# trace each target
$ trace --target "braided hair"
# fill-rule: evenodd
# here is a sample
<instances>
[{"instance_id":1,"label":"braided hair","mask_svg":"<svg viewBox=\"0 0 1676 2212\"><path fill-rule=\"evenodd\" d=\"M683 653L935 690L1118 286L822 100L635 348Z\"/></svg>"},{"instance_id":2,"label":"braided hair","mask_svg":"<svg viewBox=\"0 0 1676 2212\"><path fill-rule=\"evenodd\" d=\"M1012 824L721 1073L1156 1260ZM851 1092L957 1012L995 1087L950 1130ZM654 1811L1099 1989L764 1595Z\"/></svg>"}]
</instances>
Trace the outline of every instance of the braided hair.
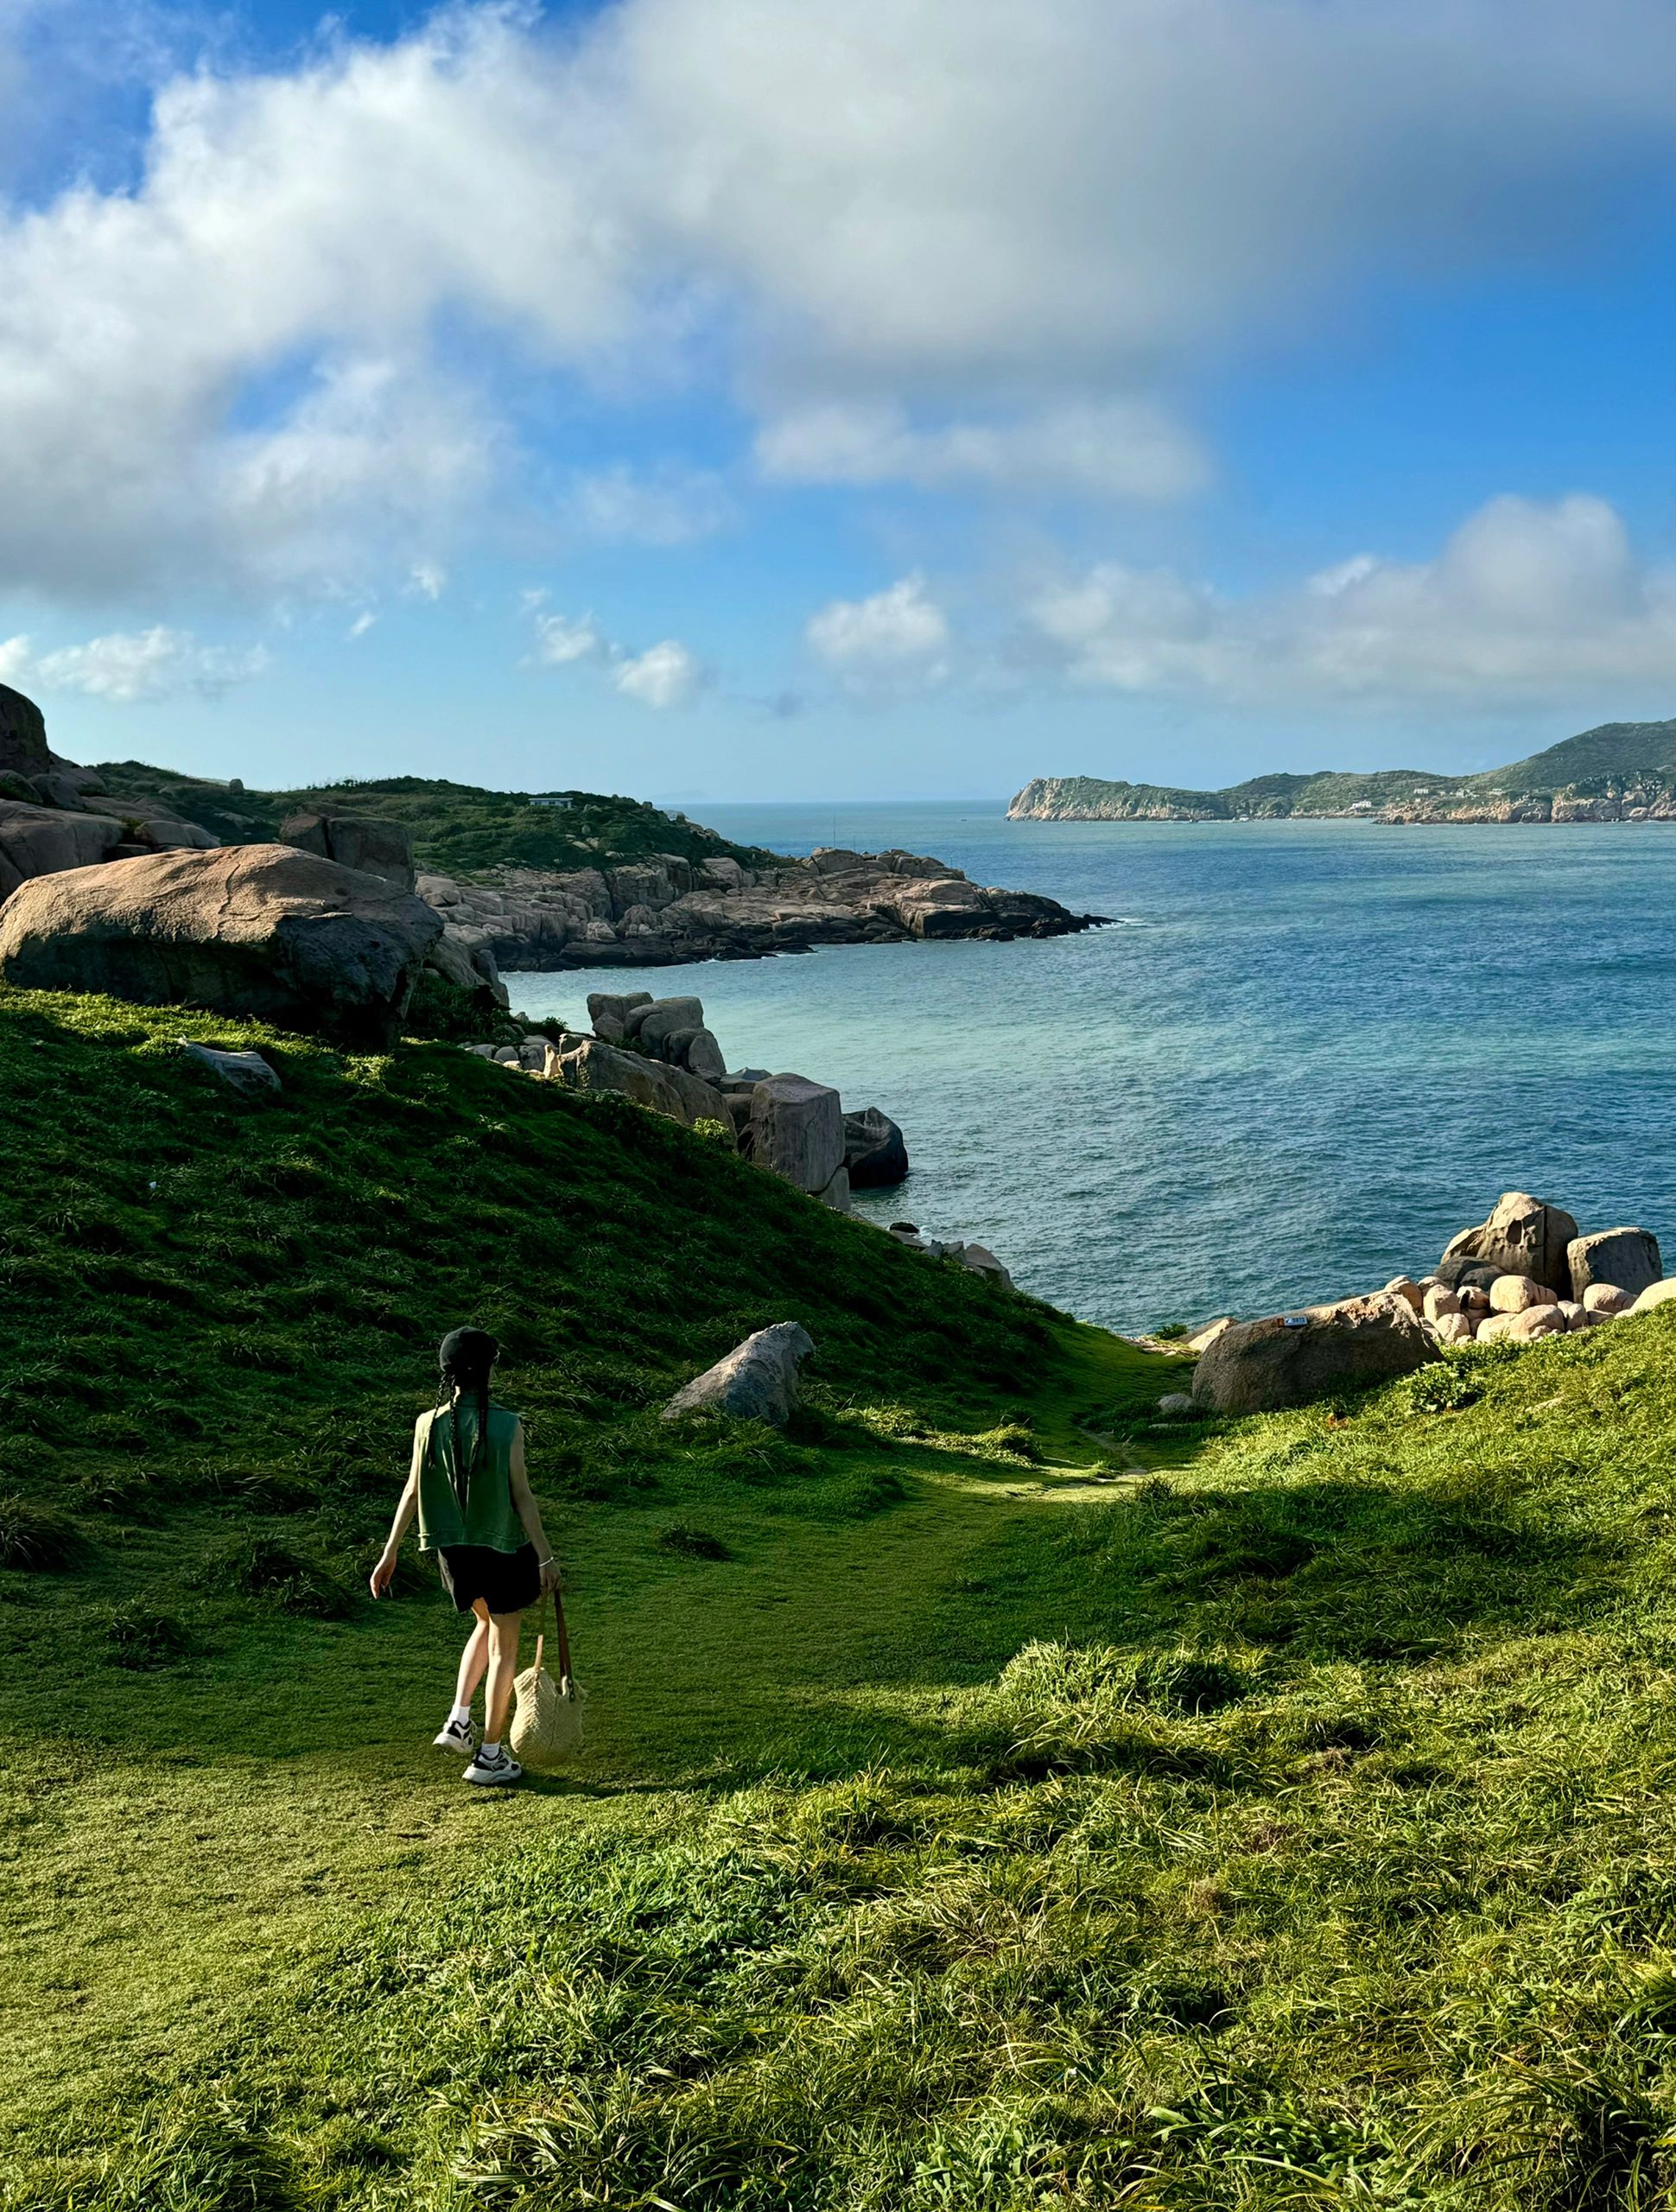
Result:
<instances>
[{"instance_id":1,"label":"braided hair","mask_svg":"<svg viewBox=\"0 0 1676 2212\"><path fill-rule=\"evenodd\" d=\"M461 1511L466 1510L471 1479L486 1446L490 1408L489 1388L491 1373L500 1350L498 1342L490 1333L477 1328L467 1327L450 1332L439 1348L439 1365L443 1391L437 1411L452 1397L452 1482ZM474 1396L478 1421L468 1461L463 1446L460 1410L461 1399L469 1392Z\"/></svg>"}]
</instances>

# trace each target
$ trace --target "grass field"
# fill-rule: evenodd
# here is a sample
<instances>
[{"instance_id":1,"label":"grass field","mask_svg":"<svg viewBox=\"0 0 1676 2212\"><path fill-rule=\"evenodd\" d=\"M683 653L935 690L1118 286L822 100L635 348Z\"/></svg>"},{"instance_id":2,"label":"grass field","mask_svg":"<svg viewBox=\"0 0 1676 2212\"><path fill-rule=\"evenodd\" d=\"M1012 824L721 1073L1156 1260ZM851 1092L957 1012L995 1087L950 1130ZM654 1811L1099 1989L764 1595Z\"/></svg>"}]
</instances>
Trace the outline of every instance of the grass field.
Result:
<instances>
[{"instance_id":1,"label":"grass field","mask_svg":"<svg viewBox=\"0 0 1676 2212\"><path fill-rule=\"evenodd\" d=\"M1013 2212L1042 2206L1646 2208L1667 2204L1676 2159L1676 1610L1667 1592L1676 1495L1676 1311L1532 1347L1470 1353L1356 1402L1219 1427L1160 1428L1148 1411L1171 1366L886 1243L679 1130L422 1046L362 1063L255 1032L286 1078L280 1103L245 1107L180 1058L175 1035L232 1036L203 1018L12 995L0 1001L0 1074L10 1137L0 1302L13 1347L0 1443L0 1586L10 1674L3 2203L48 2212L675 2206L678 2212ZM573 1771L486 1803L428 1744L447 1700L457 1630L417 1564L387 1606L359 1595L442 1325L469 1315L507 1340L504 1398L529 1414L534 1478L567 1561L590 1747ZM748 1327L799 1318L822 1347L809 1409L785 1440L728 1426L671 1433L647 1409Z\"/></svg>"}]
</instances>

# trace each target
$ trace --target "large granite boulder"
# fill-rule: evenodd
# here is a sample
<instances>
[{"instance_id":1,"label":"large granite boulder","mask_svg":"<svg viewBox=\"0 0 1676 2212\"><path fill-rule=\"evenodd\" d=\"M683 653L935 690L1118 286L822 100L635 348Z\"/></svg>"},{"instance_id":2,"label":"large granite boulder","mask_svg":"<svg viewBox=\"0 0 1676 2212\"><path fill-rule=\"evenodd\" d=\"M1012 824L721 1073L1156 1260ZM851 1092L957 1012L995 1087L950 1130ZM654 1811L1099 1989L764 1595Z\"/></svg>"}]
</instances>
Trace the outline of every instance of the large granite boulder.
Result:
<instances>
[{"instance_id":1,"label":"large granite boulder","mask_svg":"<svg viewBox=\"0 0 1676 2212\"><path fill-rule=\"evenodd\" d=\"M898 921L913 937L928 939L968 935L994 919L980 890L962 876L914 880L892 892L887 903Z\"/></svg>"},{"instance_id":2,"label":"large granite boulder","mask_svg":"<svg viewBox=\"0 0 1676 2212\"><path fill-rule=\"evenodd\" d=\"M801 1363L815 1351L814 1342L797 1323L780 1323L755 1332L718 1363L682 1388L663 1406L662 1418L670 1420L694 1414L720 1413L784 1427L798 1402Z\"/></svg>"},{"instance_id":3,"label":"large granite boulder","mask_svg":"<svg viewBox=\"0 0 1676 2212\"><path fill-rule=\"evenodd\" d=\"M727 1103L720 1092L688 1071L651 1061L639 1052L621 1050L594 1037L581 1037L549 1051L543 1071L548 1079L581 1093L616 1093L690 1128L702 1119L732 1127Z\"/></svg>"},{"instance_id":4,"label":"large granite boulder","mask_svg":"<svg viewBox=\"0 0 1676 2212\"><path fill-rule=\"evenodd\" d=\"M29 777L48 772L53 765L42 715L33 701L11 688L0 684L0 768Z\"/></svg>"},{"instance_id":5,"label":"large granite boulder","mask_svg":"<svg viewBox=\"0 0 1676 2212\"><path fill-rule=\"evenodd\" d=\"M707 1027L671 1030L663 1039L663 1052L670 1061L714 1084L719 1084L727 1073L726 1061L718 1040Z\"/></svg>"},{"instance_id":6,"label":"large granite boulder","mask_svg":"<svg viewBox=\"0 0 1676 2212\"><path fill-rule=\"evenodd\" d=\"M1639 1293L1629 1310L1635 1314L1646 1313L1676 1298L1676 1278L1666 1278L1648 1286Z\"/></svg>"},{"instance_id":7,"label":"large granite boulder","mask_svg":"<svg viewBox=\"0 0 1676 2212\"><path fill-rule=\"evenodd\" d=\"M1591 1285L1611 1285L1628 1294L1631 1299L1662 1278L1661 1257L1656 1237L1638 1227L1620 1227L1573 1238L1567 1249L1571 1295L1580 1302Z\"/></svg>"},{"instance_id":8,"label":"large granite boulder","mask_svg":"<svg viewBox=\"0 0 1676 2212\"><path fill-rule=\"evenodd\" d=\"M10 898L28 880L80 869L108 860L123 838L121 824L105 817L0 801L0 899Z\"/></svg>"},{"instance_id":9,"label":"large granite boulder","mask_svg":"<svg viewBox=\"0 0 1676 2212\"><path fill-rule=\"evenodd\" d=\"M630 1009L624 1024L625 1038L638 1044L641 1049L660 1058L670 1057L665 1049L670 1039L678 1033L696 1031L705 1026L702 1002L695 997L682 996L649 1001L645 1006Z\"/></svg>"},{"instance_id":10,"label":"large granite boulder","mask_svg":"<svg viewBox=\"0 0 1676 2212\"><path fill-rule=\"evenodd\" d=\"M388 818L308 811L293 815L282 823L280 835L285 842L356 870L377 876L406 892L416 888L412 833L405 824Z\"/></svg>"},{"instance_id":11,"label":"large granite boulder","mask_svg":"<svg viewBox=\"0 0 1676 2212\"><path fill-rule=\"evenodd\" d=\"M328 1036L360 1049L383 1049L397 1038L415 982L441 930L441 920L424 902L371 877L281 843L202 850L181 849L77 868L25 882L0 909L0 976L20 987L103 993L143 1004L183 1002Z\"/></svg>"},{"instance_id":12,"label":"large granite boulder","mask_svg":"<svg viewBox=\"0 0 1676 2212\"><path fill-rule=\"evenodd\" d=\"M843 1116L839 1092L795 1073L772 1075L754 1087L747 1127L750 1154L756 1164L784 1178L805 1192L841 1210L848 1210L848 1190Z\"/></svg>"},{"instance_id":13,"label":"large granite boulder","mask_svg":"<svg viewBox=\"0 0 1676 2212\"><path fill-rule=\"evenodd\" d=\"M1448 1244L1438 1273L1445 1280L1451 1279L1444 1273L1452 1261L1466 1260L1488 1263L1500 1274L1528 1275L1565 1297L1572 1292L1567 1249L1578 1235L1578 1225L1571 1215L1525 1192L1504 1192L1486 1223L1460 1233Z\"/></svg>"},{"instance_id":14,"label":"large granite boulder","mask_svg":"<svg viewBox=\"0 0 1676 2212\"><path fill-rule=\"evenodd\" d=\"M1410 1372L1439 1356L1423 1320L1404 1297L1383 1292L1305 1309L1302 1313L1235 1324L1223 1331L1200 1357L1193 1378L1192 1395L1199 1408L1222 1414L1255 1413L1306 1403L1344 1388L1359 1388L1387 1377Z\"/></svg>"},{"instance_id":15,"label":"large granite boulder","mask_svg":"<svg viewBox=\"0 0 1676 2212\"><path fill-rule=\"evenodd\" d=\"M910 1169L903 1132L897 1124L876 1107L847 1112L843 1116L845 1158L851 1189L892 1186L905 1179Z\"/></svg>"},{"instance_id":16,"label":"large granite boulder","mask_svg":"<svg viewBox=\"0 0 1676 2212\"><path fill-rule=\"evenodd\" d=\"M618 1045L624 1042L627 1016L638 1008L651 1007L653 995L646 992L626 994L590 993L587 1001L589 1019L596 1036L607 1044Z\"/></svg>"}]
</instances>

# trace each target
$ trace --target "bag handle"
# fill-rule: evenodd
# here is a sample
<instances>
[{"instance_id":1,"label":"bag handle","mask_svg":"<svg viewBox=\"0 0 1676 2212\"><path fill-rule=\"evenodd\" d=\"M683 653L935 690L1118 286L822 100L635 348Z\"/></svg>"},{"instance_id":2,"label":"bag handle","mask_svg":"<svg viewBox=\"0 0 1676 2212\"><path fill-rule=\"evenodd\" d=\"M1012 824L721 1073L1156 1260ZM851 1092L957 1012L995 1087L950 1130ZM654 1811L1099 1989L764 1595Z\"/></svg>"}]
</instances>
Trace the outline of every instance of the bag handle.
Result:
<instances>
[{"instance_id":1,"label":"bag handle","mask_svg":"<svg viewBox=\"0 0 1676 2212\"><path fill-rule=\"evenodd\" d=\"M561 1684L568 1683L572 1678L572 1666L568 1631L561 1595L555 1588L543 1602L543 1625L538 1633L535 1660L535 1669L538 1674L543 1665L546 1637L546 1626L549 1606L555 1616Z\"/></svg>"}]
</instances>

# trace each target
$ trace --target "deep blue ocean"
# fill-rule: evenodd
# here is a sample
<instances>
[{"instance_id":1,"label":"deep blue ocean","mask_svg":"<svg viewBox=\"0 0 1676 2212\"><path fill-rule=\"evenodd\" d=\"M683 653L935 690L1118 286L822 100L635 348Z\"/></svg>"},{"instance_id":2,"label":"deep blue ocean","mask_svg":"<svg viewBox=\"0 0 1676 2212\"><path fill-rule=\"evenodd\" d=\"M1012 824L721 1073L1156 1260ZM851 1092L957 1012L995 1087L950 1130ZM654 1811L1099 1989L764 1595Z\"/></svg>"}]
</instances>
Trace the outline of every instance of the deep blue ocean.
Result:
<instances>
[{"instance_id":1,"label":"deep blue ocean","mask_svg":"<svg viewBox=\"0 0 1676 2212\"><path fill-rule=\"evenodd\" d=\"M590 987L699 994L730 1064L797 1071L839 1087L848 1106L879 1104L904 1126L913 1169L906 1185L858 1200L859 1211L991 1246L1025 1287L1082 1317L1122 1329L1286 1306L1362 1289L1434 1263L1448 1236L1515 1186L1560 1201L1589 1228L1638 1222L1676 1255L1676 824L1406 829L1365 823L1136 824L1007 823L1000 803L711 808L694 811L733 838L797 854L825 843L931 853L983 882L1029 888L1114 918L1114 927L1051 942L889 945L609 976L511 976L513 1006L582 1024Z\"/></svg>"}]
</instances>

